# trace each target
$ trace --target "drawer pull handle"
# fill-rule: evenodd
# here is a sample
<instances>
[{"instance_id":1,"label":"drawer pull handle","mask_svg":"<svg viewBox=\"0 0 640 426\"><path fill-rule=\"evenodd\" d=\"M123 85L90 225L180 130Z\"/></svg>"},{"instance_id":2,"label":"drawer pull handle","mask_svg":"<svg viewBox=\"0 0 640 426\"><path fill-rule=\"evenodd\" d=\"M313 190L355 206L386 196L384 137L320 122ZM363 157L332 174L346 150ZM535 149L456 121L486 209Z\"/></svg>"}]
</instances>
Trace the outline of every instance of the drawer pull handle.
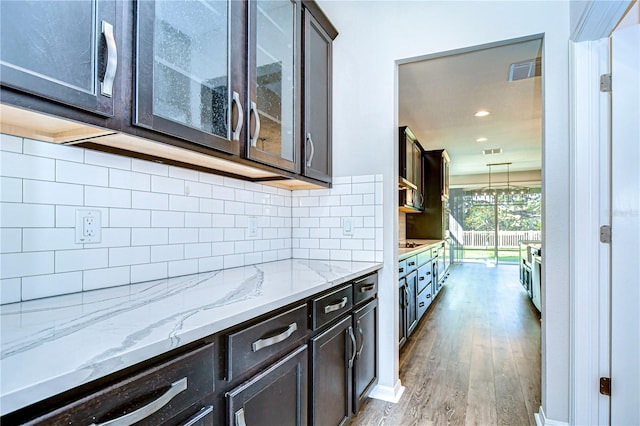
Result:
<instances>
[{"instance_id":1,"label":"drawer pull handle","mask_svg":"<svg viewBox=\"0 0 640 426\"><path fill-rule=\"evenodd\" d=\"M182 425L180 426L195 426L199 423L198 422L205 418L208 415L213 412L213 408L212 406L209 406L202 408L197 414Z\"/></svg>"},{"instance_id":2,"label":"drawer pull handle","mask_svg":"<svg viewBox=\"0 0 640 426\"><path fill-rule=\"evenodd\" d=\"M426 302L422 301L419 303L419 307L421 308L424 307L425 303Z\"/></svg>"},{"instance_id":3,"label":"drawer pull handle","mask_svg":"<svg viewBox=\"0 0 640 426\"><path fill-rule=\"evenodd\" d=\"M285 331L281 333L271 337L264 339L260 339L252 343L252 351L255 352L266 347L268 347L281 342L285 340L293 334L297 329L297 323L295 322L289 325Z\"/></svg>"},{"instance_id":4,"label":"drawer pull handle","mask_svg":"<svg viewBox=\"0 0 640 426\"><path fill-rule=\"evenodd\" d=\"M399 268L399 273L403 273L404 272L404 268Z\"/></svg>"},{"instance_id":5,"label":"drawer pull handle","mask_svg":"<svg viewBox=\"0 0 640 426\"><path fill-rule=\"evenodd\" d=\"M348 299L346 296L342 298L340 302L332 305L326 305L324 309L324 313L327 314L331 312L337 311L345 307L347 303Z\"/></svg>"},{"instance_id":6,"label":"drawer pull handle","mask_svg":"<svg viewBox=\"0 0 640 426\"><path fill-rule=\"evenodd\" d=\"M246 424L244 414L244 410L245 409L241 408L234 413L235 421L235 426L246 426Z\"/></svg>"},{"instance_id":7,"label":"drawer pull handle","mask_svg":"<svg viewBox=\"0 0 640 426\"><path fill-rule=\"evenodd\" d=\"M423 281L425 278L426 277L420 276L419 279L419 281Z\"/></svg>"},{"instance_id":8,"label":"drawer pull handle","mask_svg":"<svg viewBox=\"0 0 640 426\"><path fill-rule=\"evenodd\" d=\"M371 291L375 289L375 285L373 284L370 285L361 287L360 291L361 293L365 293Z\"/></svg>"},{"instance_id":9,"label":"drawer pull handle","mask_svg":"<svg viewBox=\"0 0 640 426\"><path fill-rule=\"evenodd\" d=\"M411 262L409 262L408 265L410 266L414 266L415 264L415 262L413 261Z\"/></svg>"},{"instance_id":10,"label":"drawer pull handle","mask_svg":"<svg viewBox=\"0 0 640 426\"><path fill-rule=\"evenodd\" d=\"M120 417L102 423L89 425L92 426L130 426L148 417L158 411L166 405L176 396L183 391L187 389L187 377L185 377L171 384L170 389L158 398L150 403L132 412Z\"/></svg>"}]
</instances>

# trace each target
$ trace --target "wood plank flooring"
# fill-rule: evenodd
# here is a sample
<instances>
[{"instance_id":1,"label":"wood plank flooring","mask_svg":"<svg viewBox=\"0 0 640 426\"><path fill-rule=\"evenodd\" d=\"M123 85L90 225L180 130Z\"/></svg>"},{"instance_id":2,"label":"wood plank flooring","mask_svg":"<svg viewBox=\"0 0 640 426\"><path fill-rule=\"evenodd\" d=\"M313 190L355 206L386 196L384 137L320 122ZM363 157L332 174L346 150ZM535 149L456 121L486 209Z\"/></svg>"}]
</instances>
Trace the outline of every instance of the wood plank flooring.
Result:
<instances>
[{"instance_id":1,"label":"wood plank flooring","mask_svg":"<svg viewBox=\"0 0 640 426\"><path fill-rule=\"evenodd\" d=\"M400 378L406 389L398 404L369 399L351 425L535 425L534 414L540 407L540 317L520 284L517 265L505 265L489 268L482 264L454 264L442 291L402 350L400 357Z\"/></svg>"}]
</instances>

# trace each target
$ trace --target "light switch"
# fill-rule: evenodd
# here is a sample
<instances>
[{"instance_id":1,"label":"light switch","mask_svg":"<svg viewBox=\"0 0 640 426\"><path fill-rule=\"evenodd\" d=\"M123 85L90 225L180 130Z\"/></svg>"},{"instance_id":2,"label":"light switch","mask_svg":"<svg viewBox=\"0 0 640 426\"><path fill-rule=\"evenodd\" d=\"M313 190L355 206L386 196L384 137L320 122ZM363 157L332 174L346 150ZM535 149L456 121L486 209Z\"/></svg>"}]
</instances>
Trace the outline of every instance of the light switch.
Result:
<instances>
[{"instance_id":1,"label":"light switch","mask_svg":"<svg viewBox=\"0 0 640 426\"><path fill-rule=\"evenodd\" d=\"M343 235L352 236L354 233L353 225L353 221L352 218L343 218Z\"/></svg>"},{"instance_id":2,"label":"light switch","mask_svg":"<svg viewBox=\"0 0 640 426\"><path fill-rule=\"evenodd\" d=\"M253 216L252 216L248 218L247 233L247 237L251 238L252 237L257 237L257 217Z\"/></svg>"},{"instance_id":3,"label":"light switch","mask_svg":"<svg viewBox=\"0 0 640 426\"><path fill-rule=\"evenodd\" d=\"M75 239L76 243L97 243L101 242L101 210L96 210L76 209L76 216Z\"/></svg>"}]
</instances>

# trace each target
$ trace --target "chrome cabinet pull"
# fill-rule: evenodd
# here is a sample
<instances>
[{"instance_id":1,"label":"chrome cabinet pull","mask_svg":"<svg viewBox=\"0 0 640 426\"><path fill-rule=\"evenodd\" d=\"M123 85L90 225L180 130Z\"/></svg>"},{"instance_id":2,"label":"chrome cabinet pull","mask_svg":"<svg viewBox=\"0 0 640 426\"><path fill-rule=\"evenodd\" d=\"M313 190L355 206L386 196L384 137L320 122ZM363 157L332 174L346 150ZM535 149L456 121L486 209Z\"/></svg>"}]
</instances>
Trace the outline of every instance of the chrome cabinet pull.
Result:
<instances>
[{"instance_id":1,"label":"chrome cabinet pull","mask_svg":"<svg viewBox=\"0 0 640 426\"><path fill-rule=\"evenodd\" d=\"M353 366L356 355L356 351L357 347L355 336L353 332L353 327L349 326L348 331L352 344L352 355L349 360L349 368L352 368Z\"/></svg>"},{"instance_id":2,"label":"chrome cabinet pull","mask_svg":"<svg viewBox=\"0 0 640 426\"><path fill-rule=\"evenodd\" d=\"M361 287L360 290L361 293L365 293L371 291L375 289L375 285L371 284L371 285Z\"/></svg>"},{"instance_id":3,"label":"chrome cabinet pull","mask_svg":"<svg viewBox=\"0 0 640 426\"><path fill-rule=\"evenodd\" d=\"M245 409L241 408L234 413L235 421L235 426L246 426L245 418L244 414L244 410Z\"/></svg>"},{"instance_id":4,"label":"chrome cabinet pull","mask_svg":"<svg viewBox=\"0 0 640 426\"><path fill-rule=\"evenodd\" d=\"M150 403L132 412L120 417L98 424L93 423L89 426L130 426L148 417L158 411L166 405L176 396L183 391L187 389L187 377L185 377L171 384L170 389L158 398Z\"/></svg>"},{"instance_id":5,"label":"chrome cabinet pull","mask_svg":"<svg viewBox=\"0 0 640 426\"><path fill-rule=\"evenodd\" d=\"M340 302L332 305L329 305L325 306L324 311L325 314L342 309L346 306L348 299L346 296L342 298Z\"/></svg>"},{"instance_id":6,"label":"chrome cabinet pull","mask_svg":"<svg viewBox=\"0 0 640 426\"><path fill-rule=\"evenodd\" d=\"M203 408L196 414L196 415L191 418L185 423L180 426L195 426L198 422L204 418L213 411L213 407L211 406L207 406Z\"/></svg>"},{"instance_id":7,"label":"chrome cabinet pull","mask_svg":"<svg viewBox=\"0 0 640 426\"><path fill-rule=\"evenodd\" d=\"M419 307L424 307L425 303L426 302L421 301L419 304Z\"/></svg>"},{"instance_id":8,"label":"chrome cabinet pull","mask_svg":"<svg viewBox=\"0 0 640 426\"><path fill-rule=\"evenodd\" d=\"M361 337L361 345L356 355L356 359L360 359L364 346L364 334L362 329L360 326L360 321L357 322L358 326L358 331Z\"/></svg>"},{"instance_id":9,"label":"chrome cabinet pull","mask_svg":"<svg viewBox=\"0 0 640 426\"><path fill-rule=\"evenodd\" d=\"M403 273L404 272L404 268L399 268L399 273Z\"/></svg>"},{"instance_id":10,"label":"chrome cabinet pull","mask_svg":"<svg viewBox=\"0 0 640 426\"><path fill-rule=\"evenodd\" d=\"M315 151L313 140L312 141L311 133L307 133L307 138L306 138L310 145L311 149L311 151L309 157L307 161L307 167L311 167Z\"/></svg>"},{"instance_id":11,"label":"chrome cabinet pull","mask_svg":"<svg viewBox=\"0 0 640 426\"><path fill-rule=\"evenodd\" d=\"M297 329L297 323L295 322L289 325L287 329L283 332L274 336L264 339L260 339L252 343L252 351L255 352L266 347L268 347L281 342L285 340L293 334Z\"/></svg>"},{"instance_id":12,"label":"chrome cabinet pull","mask_svg":"<svg viewBox=\"0 0 640 426\"><path fill-rule=\"evenodd\" d=\"M421 276L417 279L419 279L419 281L422 281L426 278L422 276Z\"/></svg>"},{"instance_id":13,"label":"chrome cabinet pull","mask_svg":"<svg viewBox=\"0 0 640 426\"><path fill-rule=\"evenodd\" d=\"M107 62L104 76L101 83L101 95L108 97L112 97L113 93L113 86L117 69L118 62L117 53L117 46L113 31L113 26L109 23L105 21L101 21L101 27L102 35L105 37L107 53Z\"/></svg>"},{"instance_id":14,"label":"chrome cabinet pull","mask_svg":"<svg viewBox=\"0 0 640 426\"><path fill-rule=\"evenodd\" d=\"M253 136L250 138L250 142L252 147L256 147L259 136L260 130L260 120L256 103L251 101L250 106L250 115L252 114L255 118L255 127Z\"/></svg>"},{"instance_id":15,"label":"chrome cabinet pull","mask_svg":"<svg viewBox=\"0 0 640 426\"><path fill-rule=\"evenodd\" d=\"M236 105L238 112L238 118L235 129L233 131L232 136L232 140L239 141L241 132L244 122L244 111L241 103L240 98L238 93L234 91L232 97L232 103Z\"/></svg>"}]
</instances>

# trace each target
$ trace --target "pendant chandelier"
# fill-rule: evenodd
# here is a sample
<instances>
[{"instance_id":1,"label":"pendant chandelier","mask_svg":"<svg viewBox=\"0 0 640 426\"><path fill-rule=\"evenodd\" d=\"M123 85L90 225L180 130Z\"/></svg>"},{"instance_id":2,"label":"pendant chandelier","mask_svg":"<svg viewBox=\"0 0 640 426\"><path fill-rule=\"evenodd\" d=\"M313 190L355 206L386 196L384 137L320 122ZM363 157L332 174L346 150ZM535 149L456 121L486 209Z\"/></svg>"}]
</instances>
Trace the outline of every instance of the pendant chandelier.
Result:
<instances>
[{"instance_id":1,"label":"pendant chandelier","mask_svg":"<svg viewBox=\"0 0 640 426\"><path fill-rule=\"evenodd\" d=\"M525 204L527 200L526 196L530 191L529 187L524 187L510 184L510 168L511 162L503 163L491 163L486 165L489 169L488 178L488 186L472 191L472 204L486 206L496 204L496 198L499 205L520 205ZM506 165L506 183L501 183L497 184L492 182L492 172L493 167L501 167Z\"/></svg>"}]
</instances>

